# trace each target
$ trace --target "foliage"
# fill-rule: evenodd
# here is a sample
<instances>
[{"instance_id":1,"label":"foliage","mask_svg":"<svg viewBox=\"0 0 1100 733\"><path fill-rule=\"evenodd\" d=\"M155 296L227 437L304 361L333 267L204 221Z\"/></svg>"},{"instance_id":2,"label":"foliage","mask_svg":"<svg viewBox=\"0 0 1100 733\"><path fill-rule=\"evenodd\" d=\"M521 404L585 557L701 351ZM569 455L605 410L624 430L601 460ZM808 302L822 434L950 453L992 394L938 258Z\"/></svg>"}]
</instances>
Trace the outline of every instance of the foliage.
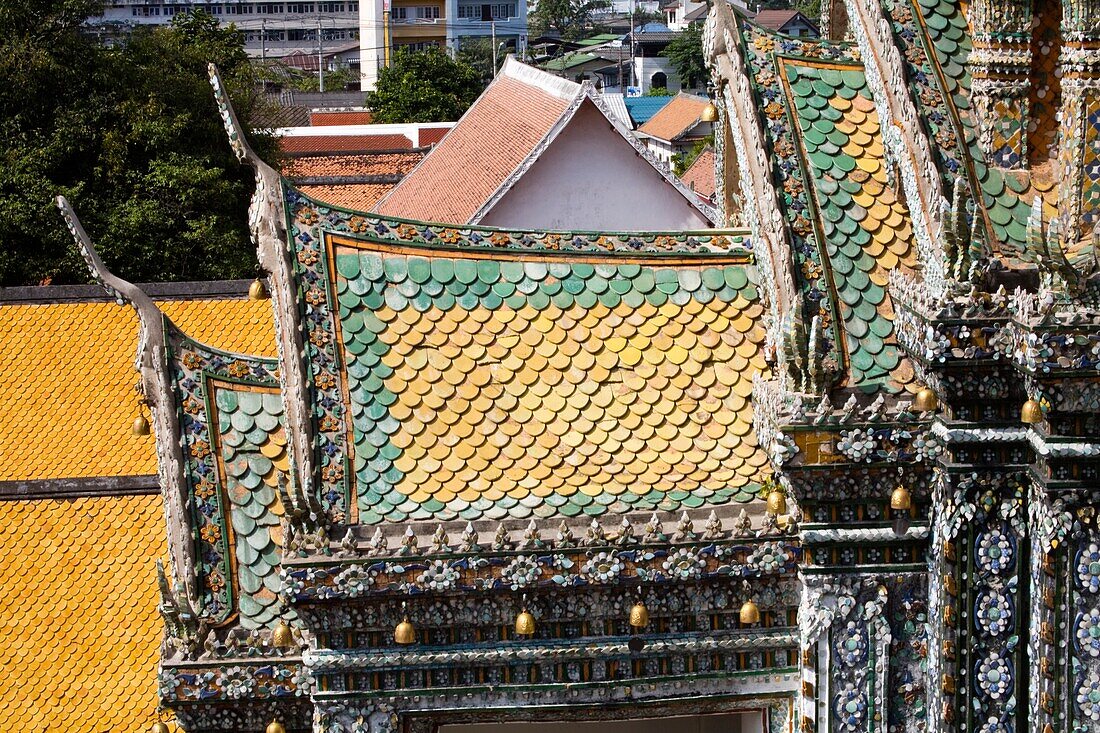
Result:
<instances>
[{"instance_id":1,"label":"foliage","mask_svg":"<svg viewBox=\"0 0 1100 733\"><path fill-rule=\"evenodd\" d=\"M170 27L139 31L123 44L107 48L80 34L84 18L99 11L89 0L32 0L28 3L0 3L0 230L0 282L5 285L86 282L88 274L51 199L60 192L69 198L109 266L128 279L140 281L247 277L254 269L254 256L247 229L247 205L253 189L252 174L237 163L228 146L206 75L206 62L218 63L244 125L256 113L263 98L253 90L251 73L240 33L219 27L213 17L202 13L177 15ZM254 136L253 142L262 154L273 151L273 141Z\"/></svg>"},{"instance_id":2,"label":"foliage","mask_svg":"<svg viewBox=\"0 0 1100 733\"><path fill-rule=\"evenodd\" d=\"M705 83L709 76L704 59L702 47L702 27L700 23L692 23L680 33L675 36L665 49L665 55L676 70L684 88L693 88Z\"/></svg>"},{"instance_id":3,"label":"foliage","mask_svg":"<svg viewBox=\"0 0 1100 733\"><path fill-rule=\"evenodd\" d=\"M593 27L593 16L600 11L607 10L612 6L610 0L539 0L536 8L529 18L532 36L546 35L555 33L567 40L574 40L585 37Z\"/></svg>"},{"instance_id":4,"label":"foliage","mask_svg":"<svg viewBox=\"0 0 1100 733\"><path fill-rule=\"evenodd\" d=\"M760 9L795 9L799 11L815 24L819 22L822 7L821 0L779 0L766 0L760 3Z\"/></svg>"},{"instance_id":5,"label":"foliage","mask_svg":"<svg viewBox=\"0 0 1100 733\"><path fill-rule=\"evenodd\" d=\"M645 94L645 96L652 97L664 97L673 96L676 94L665 87L651 87Z\"/></svg>"},{"instance_id":6,"label":"foliage","mask_svg":"<svg viewBox=\"0 0 1100 733\"><path fill-rule=\"evenodd\" d=\"M300 92L318 92L320 88L320 80L317 71L307 71L297 68L290 67L280 62L268 62L266 69L255 63L257 74L261 76L263 81L273 83ZM359 75L347 68L332 70L327 70L323 73L325 90L329 92L344 90L351 84L359 81Z\"/></svg>"},{"instance_id":7,"label":"foliage","mask_svg":"<svg viewBox=\"0 0 1100 733\"><path fill-rule=\"evenodd\" d=\"M673 160L673 171L677 176L681 176L685 173L708 146L712 147L714 143L714 133L711 134L696 142L690 150L676 156Z\"/></svg>"},{"instance_id":8,"label":"foliage","mask_svg":"<svg viewBox=\"0 0 1100 733\"><path fill-rule=\"evenodd\" d=\"M484 88L482 74L461 59L453 59L440 48L431 48L421 51L398 49L390 66L382 69L375 89L366 95L366 104L372 111L374 122L381 123L431 122L457 120L473 102Z\"/></svg>"},{"instance_id":9,"label":"foliage","mask_svg":"<svg viewBox=\"0 0 1100 733\"><path fill-rule=\"evenodd\" d=\"M488 85L494 77L492 40L488 38L468 37L462 39L460 48L457 53L457 59L475 69L480 76L483 87ZM514 50L504 48L501 42L501 47L497 49L496 72L500 69L508 53Z\"/></svg>"}]
</instances>

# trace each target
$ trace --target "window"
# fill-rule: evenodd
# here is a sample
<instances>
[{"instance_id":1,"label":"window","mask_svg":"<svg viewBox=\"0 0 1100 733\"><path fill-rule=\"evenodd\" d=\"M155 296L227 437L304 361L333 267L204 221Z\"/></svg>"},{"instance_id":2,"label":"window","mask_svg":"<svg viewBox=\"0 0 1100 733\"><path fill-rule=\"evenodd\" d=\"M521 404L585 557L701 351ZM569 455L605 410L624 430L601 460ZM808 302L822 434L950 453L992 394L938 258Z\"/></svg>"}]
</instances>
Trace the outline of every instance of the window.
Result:
<instances>
[{"instance_id":1,"label":"window","mask_svg":"<svg viewBox=\"0 0 1100 733\"><path fill-rule=\"evenodd\" d=\"M348 12L358 13L359 9L359 2L347 2Z\"/></svg>"},{"instance_id":2,"label":"window","mask_svg":"<svg viewBox=\"0 0 1100 733\"><path fill-rule=\"evenodd\" d=\"M287 3L287 13L292 14L308 14L314 12L314 3Z\"/></svg>"},{"instance_id":3,"label":"window","mask_svg":"<svg viewBox=\"0 0 1100 733\"><path fill-rule=\"evenodd\" d=\"M318 4L318 12L323 13L340 13L345 12L345 4L342 2L323 2Z\"/></svg>"},{"instance_id":4,"label":"window","mask_svg":"<svg viewBox=\"0 0 1100 733\"><path fill-rule=\"evenodd\" d=\"M255 12L258 14L281 14L283 11L283 5L280 3L260 3L255 5Z\"/></svg>"},{"instance_id":5,"label":"window","mask_svg":"<svg viewBox=\"0 0 1100 733\"><path fill-rule=\"evenodd\" d=\"M394 7L391 12L391 18L396 21L397 20L405 21L439 19L440 15L440 6L431 6Z\"/></svg>"},{"instance_id":6,"label":"window","mask_svg":"<svg viewBox=\"0 0 1100 733\"><path fill-rule=\"evenodd\" d=\"M396 48L407 49L414 51L422 51L441 46L438 41L424 41L422 42L408 43L396 44Z\"/></svg>"},{"instance_id":7,"label":"window","mask_svg":"<svg viewBox=\"0 0 1100 733\"><path fill-rule=\"evenodd\" d=\"M501 20L516 17L516 3L499 3L488 5L490 11L494 20ZM483 16L482 5L478 4L472 5L460 5L458 11L459 18L464 18L474 20L481 20Z\"/></svg>"}]
</instances>

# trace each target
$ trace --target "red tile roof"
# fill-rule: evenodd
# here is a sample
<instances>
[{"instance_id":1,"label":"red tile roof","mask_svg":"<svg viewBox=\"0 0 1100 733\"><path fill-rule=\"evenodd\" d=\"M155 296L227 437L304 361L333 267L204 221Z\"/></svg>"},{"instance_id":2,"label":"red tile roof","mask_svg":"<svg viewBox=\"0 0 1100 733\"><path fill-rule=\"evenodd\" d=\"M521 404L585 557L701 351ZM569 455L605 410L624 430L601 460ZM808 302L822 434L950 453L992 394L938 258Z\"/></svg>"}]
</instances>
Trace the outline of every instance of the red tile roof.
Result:
<instances>
[{"instance_id":1,"label":"red tile roof","mask_svg":"<svg viewBox=\"0 0 1100 733\"><path fill-rule=\"evenodd\" d=\"M336 206L359 211L367 211L383 196L395 186L391 183L357 183L353 184L315 185L304 185L298 187L301 192L320 201Z\"/></svg>"},{"instance_id":2,"label":"red tile roof","mask_svg":"<svg viewBox=\"0 0 1100 733\"><path fill-rule=\"evenodd\" d=\"M716 189L715 156L714 150L708 146L697 157L681 177L682 182L697 193L701 197L712 202Z\"/></svg>"},{"instance_id":3,"label":"red tile roof","mask_svg":"<svg viewBox=\"0 0 1100 733\"><path fill-rule=\"evenodd\" d=\"M413 169L424 157L424 152L389 152L358 154L342 154L294 157L286 160L282 167L283 174L291 179L320 177L375 176L403 176Z\"/></svg>"},{"instance_id":4,"label":"red tile roof","mask_svg":"<svg viewBox=\"0 0 1100 733\"><path fill-rule=\"evenodd\" d=\"M703 98L680 93L639 128L638 132L666 141L674 141L690 132L699 122L702 113L707 104L707 100Z\"/></svg>"},{"instance_id":5,"label":"red tile roof","mask_svg":"<svg viewBox=\"0 0 1100 733\"><path fill-rule=\"evenodd\" d=\"M284 136L279 141L280 150L285 154L356 152L411 149L413 145L409 138L400 134L377 134L375 135L338 135Z\"/></svg>"},{"instance_id":6,"label":"red tile roof","mask_svg":"<svg viewBox=\"0 0 1100 733\"><path fill-rule=\"evenodd\" d=\"M782 10L761 10L754 16L753 20L756 24L774 31L779 31L792 20L801 15L800 11L793 9L784 9ZM802 15L806 22L813 25L812 21Z\"/></svg>"},{"instance_id":7,"label":"red tile roof","mask_svg":"<svg viewBox=\"0 0 1100 733\"><path fill-rule=\"evenodd\" d=\"M377 205L376 211L385 215L448 223L467 223L549 133L577 93L579 86L509 59L501 73L422 163Z\"/></svg>"},{"instance_id":8,"label":"red tile roof","mask_svg":"<svg viewBox=\"0 0 1100 733\"><path fill-rule=\"evenodd\" d=\"M450 129L451 128L419 128L419 145L422 147L427 147L431 145L438 144Z\"/></svg>"},{"instance_id":9,"label":"red tile roof","mask_svg":"<svg viewBox=\"0 0 1100 733\"><path fill-rule=\"evenodd\" d=\"M320 110L310 112L310 126L353 125L372 124L372 113L366 110L344 111L326 111Z\"/></svg>"}]
</instances>

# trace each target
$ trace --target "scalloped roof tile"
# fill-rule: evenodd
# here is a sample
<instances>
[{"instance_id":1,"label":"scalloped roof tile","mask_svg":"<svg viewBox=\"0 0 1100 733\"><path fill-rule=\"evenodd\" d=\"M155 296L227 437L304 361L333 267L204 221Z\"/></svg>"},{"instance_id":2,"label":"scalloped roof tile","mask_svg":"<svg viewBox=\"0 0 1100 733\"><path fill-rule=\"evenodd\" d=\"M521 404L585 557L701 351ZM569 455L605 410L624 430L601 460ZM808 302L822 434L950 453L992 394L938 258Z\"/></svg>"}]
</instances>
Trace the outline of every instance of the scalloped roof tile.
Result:
<instances>
[{"instance_id":1,"label":"scalloped roof tile","mask_svg":"<svg viewBox=\"0 0 1100 733\"><path fill-rule=\"evenodd\" d=\"M143 475L156 474L156 461L152 436L132 436L130 426L137 413L134 386L139 378L133 367L138 326L133 309L110 302L69 301L49 304L17 304L0 306L0 341L9 346L0 351L0 422L6 426L0 433L0 480ZM275 357L274 328L270 301L254 302L243 298L168 300L158 303L168 316L189 335L224 350Z\"/></svg>"},{"instance_id":2,"label":"scalloped roof tile","mask_svg":"<svg viewBox=\"0 0 1100 733\"><path fill-rule=\"evenodd\" d=\"M6 729L25 732L54 730L145 731L156 716L158 647L164 629L157 608L155 560L165 554L163 512L159 495L0 502L0 588L0 633L5 641L0 646L0 714Z\"/></svg>"},{"instance_id":3,"label":"scalloped roof tile","mask_svg":"<svg viewBox=\"0 0 1100 733\"><path fill-rule=\"evenodd\" d=\"M491 519L591 515L661 508L665 510L752 500L768 463L752 432L752 375L766 371L755 268L727 257L673 264L658 260L591 257L549 263L530 256L458 258L434 251L392 255L348 242L335 245L335 282L353 438L359 518L361 523L437 518Z\"/></svg>"}]
</instances>

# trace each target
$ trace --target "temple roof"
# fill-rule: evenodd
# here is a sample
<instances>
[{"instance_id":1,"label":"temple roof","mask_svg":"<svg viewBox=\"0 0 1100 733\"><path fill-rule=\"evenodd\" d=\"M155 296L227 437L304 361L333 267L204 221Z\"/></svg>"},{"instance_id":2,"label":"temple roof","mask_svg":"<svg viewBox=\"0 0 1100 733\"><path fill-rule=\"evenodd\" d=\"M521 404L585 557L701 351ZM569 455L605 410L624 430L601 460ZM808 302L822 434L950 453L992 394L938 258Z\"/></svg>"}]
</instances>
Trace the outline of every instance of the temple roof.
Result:
<instances>
[{"instance_id":1,"label":"temple roof","mask_svg":"<svg viewBox=\"0 0 1100 733\"><path fill-rule=\"evenodd\" d=\"M751 435L752 374L766 370L756 269L739 232L652 234L517 232L398 221L330 210L288 188L287 201L306 300L305 324L318 366L339 365L339 373L314 373L322 437L322 473L337 514L361 522L592 515L748 501L754 498L767 461ZM337 427L331 400L348 401L350 436ZM349 477L339 470L345 450L352 463Z\"/></svg>"},{"instance_id":2,"label":"temple roof","mask_svg":"<svg viewBox=\"0 0 1100 733\"><path fill-rule=\"evenodd\" d=\"M93 300L22 301L0 306L0 339L12 346L0 352L0 419L6 427L0 434L0 481L58 478L145 475L157 473L152 437L132 436L128 427L137 414L133 354L138 322L132 310L98 298ZM158 302L165 313L187 332L227 350L275 356L274 327L269 303L248 301L240 285L238 297L163 299ZM47 299L56 288L33 289Z\"/></svg>"},{"instance_id":3,"label":"temple roof","mask_svg":"<svg viewBox=\"0 0 1100 733\"><path fill-rule=\"evenodd\" d=\"M147 729L156 715L158 651L164 625L158 613L155 560L165 554L164 514L159 494L139 496L89 497L71 500L0 501L0 596L0 628L3 632L0 661L7 673L0 675L0 715L12 731L74 730L133 731ZM112 436L122 438L129 431L125 423L112 426ZM42 445L25 449L49 457L56 455ZM72 430L84 421L73 421L66 426ZM60 476L60 471L45 471L48 476Z\"/></svg>"}]
</instances>

